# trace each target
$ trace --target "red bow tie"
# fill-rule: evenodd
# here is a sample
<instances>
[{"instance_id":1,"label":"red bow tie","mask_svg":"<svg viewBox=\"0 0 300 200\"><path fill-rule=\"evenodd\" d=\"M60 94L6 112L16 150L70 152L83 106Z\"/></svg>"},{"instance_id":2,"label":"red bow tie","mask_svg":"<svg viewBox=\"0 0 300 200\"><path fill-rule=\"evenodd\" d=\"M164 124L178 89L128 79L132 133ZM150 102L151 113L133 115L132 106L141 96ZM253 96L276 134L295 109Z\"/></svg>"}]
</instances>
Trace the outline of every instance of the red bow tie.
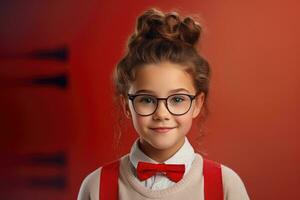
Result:
<instances>
[{"instance_id":1,"label":"red bow tie","mask_svg":"<svg viewBox=\"0 0 300 200\"><path fill-rule=\"evenodd\" d=\"M137 175L140 180L145 180L156 174L158 172L160 172L165 173L165 174L168 178L174 182L177 182L181 180L184 174L185 170L185 165L183 164L156 164L143 162L139 162L137 168Z\"/></svg>"}]
</instances>

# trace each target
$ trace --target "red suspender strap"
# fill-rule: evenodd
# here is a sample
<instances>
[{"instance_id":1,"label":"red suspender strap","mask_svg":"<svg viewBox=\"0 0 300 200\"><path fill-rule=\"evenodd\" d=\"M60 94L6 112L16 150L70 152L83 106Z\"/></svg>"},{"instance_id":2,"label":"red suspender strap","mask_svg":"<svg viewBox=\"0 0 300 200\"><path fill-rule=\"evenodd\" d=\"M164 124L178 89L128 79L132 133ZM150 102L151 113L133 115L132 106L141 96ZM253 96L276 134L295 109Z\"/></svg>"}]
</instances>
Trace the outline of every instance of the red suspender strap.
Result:
<instances>
[{"instance_id":1,"label":"red suspender strap","mask_svg":"<svg viewBox=\"0 0 300 200\"><path fill-rule=\"evenodd\" d=\"M206 159L204 159L203 165L204 187L205 200L223 200L223 191L222 178L221 165L213 161ZM118 160L103 166L101 172L100 179L99 200L118 200L118 187L119 167L120 161Z\"/></svg>"},{"instance_id":2,"label":"red suspender strap","mask_svg":"<svg viewBox=\"0 0 300 200\"><path fill-rule=\"evenodd\" d=\"M99 198L101 200L118 200L118 185L119 169L120 161L118 160L115 161L110 163L103 166L101 172L100 179Z\"/></svg>"},{"instance_id":3,"label":"red suspender strap","mask_svg":"<svg viewBox=\"0 0 300 200\"><path fill-rule=\"evenodd\" d=\"M221 165L213 161L206 159L204 159L203 166L204 186L204 190L205 200L223 200L223 189L222 178Z\"/></svg>"}]
</instances>

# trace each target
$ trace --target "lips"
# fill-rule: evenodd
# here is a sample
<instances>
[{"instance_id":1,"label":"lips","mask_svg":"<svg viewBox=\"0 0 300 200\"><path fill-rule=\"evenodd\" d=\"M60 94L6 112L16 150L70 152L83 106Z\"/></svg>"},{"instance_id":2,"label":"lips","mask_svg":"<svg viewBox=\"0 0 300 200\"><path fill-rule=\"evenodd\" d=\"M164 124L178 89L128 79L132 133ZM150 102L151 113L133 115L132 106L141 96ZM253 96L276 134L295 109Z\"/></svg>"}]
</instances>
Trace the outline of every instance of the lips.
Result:
<instances>
[{"instance_id":1,"label":"lips","mask_svg":"<svg viewBox=\"0 0 300 200\"><path fill-rule=\"evenodd\" d=\"M175 128L173 127L158 127L154 128L149 128L152 130L158 133L166 133Z\"/></svg>"}]
</instances>

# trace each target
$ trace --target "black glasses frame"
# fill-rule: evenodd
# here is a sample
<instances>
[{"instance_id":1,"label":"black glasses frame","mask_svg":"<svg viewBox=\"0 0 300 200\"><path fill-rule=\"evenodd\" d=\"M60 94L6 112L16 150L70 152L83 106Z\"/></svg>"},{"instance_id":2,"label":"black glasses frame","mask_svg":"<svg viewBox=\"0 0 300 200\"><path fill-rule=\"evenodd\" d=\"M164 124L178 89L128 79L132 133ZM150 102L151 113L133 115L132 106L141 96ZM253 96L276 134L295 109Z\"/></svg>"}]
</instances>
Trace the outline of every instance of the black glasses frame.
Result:
<instances>
[{"instance_id":1,"label":"black glasses frame","mask_svg":"<svg viewBox=\"0 0 300 200\"><path fill-rule=\"evenodd\" d=\"M192 105L193 100L194 100L199 93L198 93L195 95L186 94L182 93L176 93L178 94L174 94L167 96L169 97L163 98L159 98L153 95L145 94L127 94L130 101L131 99L133 106L133 107L136 113L141 116L149 116L155 113L158 107L159 101L160 100L165 100L165 104L167 109L169 112L170 113L175 116L180 116L186 114L190 109ZM167 100L171 97L178 95L185 95L189 97L191 101L190 105L187 111L181 114L175 114L170 111L168 106L168 102ZM156 108L155 109L152 113L145 115L141 114L136 111L134 103L134 99L139 96L146 96L144 95L148 96L153 97L157 100Z\"/></svg>"}]
</instances>

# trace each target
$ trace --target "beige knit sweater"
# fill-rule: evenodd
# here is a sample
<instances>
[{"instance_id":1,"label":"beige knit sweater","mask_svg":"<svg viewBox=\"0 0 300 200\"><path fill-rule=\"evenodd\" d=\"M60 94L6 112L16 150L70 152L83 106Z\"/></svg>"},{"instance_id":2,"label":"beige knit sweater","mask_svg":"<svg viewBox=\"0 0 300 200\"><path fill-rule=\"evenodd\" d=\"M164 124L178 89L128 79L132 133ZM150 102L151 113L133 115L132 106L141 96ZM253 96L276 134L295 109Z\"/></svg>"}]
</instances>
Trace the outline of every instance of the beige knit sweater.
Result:
<instances>
[{"instance_id":1,"label":"beige knit sweater","mask_svg":"<svg viewBox=\"0 0 300 200\"><path fill-rule=\"evenodd\" d=\"M202 174L203 160L201 155L197 153L190 170L183 178L183 179L174 185L162 190L152 190L143 186L135 176L134 173L134 168L130 162L128 154L121 158L120 166L119 187L119 200L149 200L153 199L160 200L204 200L204 179ZM248 200L249 198L247 192L243 183L239 176L231 169L221 164L222 173L224 196L224 200ZM99 200L99 189L101 168L99 168L87 176L82 183L78 196L78 200Z\"/></svg>"}]
</instances>

